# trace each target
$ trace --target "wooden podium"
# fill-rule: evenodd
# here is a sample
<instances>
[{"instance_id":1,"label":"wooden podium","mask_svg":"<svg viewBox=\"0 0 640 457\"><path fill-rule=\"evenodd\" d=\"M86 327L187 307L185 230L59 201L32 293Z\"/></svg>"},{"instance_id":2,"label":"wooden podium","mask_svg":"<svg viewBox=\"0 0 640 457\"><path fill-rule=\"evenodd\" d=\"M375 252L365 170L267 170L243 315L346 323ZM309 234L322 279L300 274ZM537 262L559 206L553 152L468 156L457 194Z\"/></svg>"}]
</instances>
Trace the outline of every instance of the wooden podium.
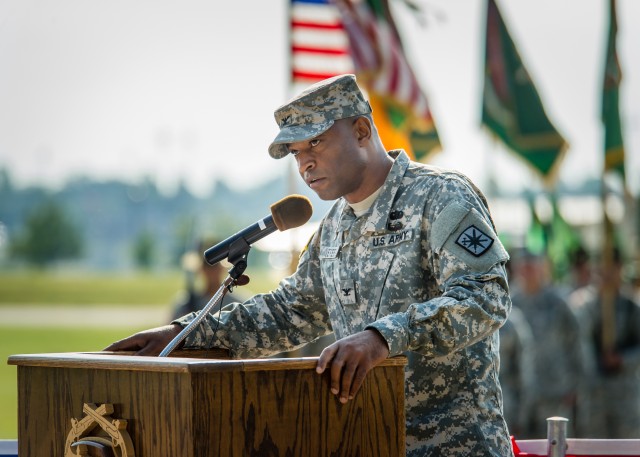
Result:
<instances>
[{"instance_id":1,"label":"wooden podium","mask_svg":"<svg viewBox=\"0 0 640 457\"><path fill-rule=\"evenodd\" d=\"M243 360L216 360L193 357L198 351L179 351L169 358L142 357L112 353L74 353L14 355L7 362L18 367L18 448L20 457L95 455L123 457L285 456L400 456L405 454L404 372L405 357L391 358L370 372L354 400L343 406L329 390L329 373L315 374L316 358Z\"/></svg>"}]
</instances>

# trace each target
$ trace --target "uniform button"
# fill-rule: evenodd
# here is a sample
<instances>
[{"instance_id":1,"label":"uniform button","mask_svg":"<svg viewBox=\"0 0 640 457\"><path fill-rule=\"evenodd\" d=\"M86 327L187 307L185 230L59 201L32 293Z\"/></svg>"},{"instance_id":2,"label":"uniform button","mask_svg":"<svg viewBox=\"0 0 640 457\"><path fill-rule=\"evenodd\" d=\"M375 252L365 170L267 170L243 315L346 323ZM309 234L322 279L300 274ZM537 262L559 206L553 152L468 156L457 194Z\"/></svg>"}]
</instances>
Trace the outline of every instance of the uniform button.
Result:
<instances>
[{"instance_id":1,"label":"uniform button","mask_svg":"<svg viewBox=\"0 0 640 457\"><path fill-rule=\"evenodd\" d=\"M399 219L403 217L403 212L399 210L395 210L391 212L390 212L389 216L391 220L395 220Z\"/></svg>"},{"instance_id":2,"label":"uniform button","mask_svg":"<svg viewBox=\"0 0 640 457\"><path fill-rule=\"evenodd\" d=\"M397 231L403 228L403 224L400 222L389 222L387 225L388 230L393 231Z\"/></svg>"}]
</instances>

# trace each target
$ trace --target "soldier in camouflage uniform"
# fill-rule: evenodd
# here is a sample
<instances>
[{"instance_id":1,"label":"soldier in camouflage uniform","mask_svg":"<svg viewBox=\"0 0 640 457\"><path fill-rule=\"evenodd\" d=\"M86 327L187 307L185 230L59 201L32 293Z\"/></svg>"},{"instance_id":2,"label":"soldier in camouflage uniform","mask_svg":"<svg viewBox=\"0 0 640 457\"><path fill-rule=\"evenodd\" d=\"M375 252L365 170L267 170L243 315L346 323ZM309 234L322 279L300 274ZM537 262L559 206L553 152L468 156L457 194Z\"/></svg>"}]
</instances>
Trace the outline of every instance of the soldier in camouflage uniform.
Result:
<instances>
[{"instance_id":1,"label":"soldier in camouflage uniform","mask_svg":"<svg viewBox=\"0 0 640 457\"><path fill-rule=\"evenodd\" d=\"M317 372L331 371L331 391L344 403L353 398L368 371L389 356L404 354L409 360L406 375L407 454L413 456L512 456L507 428L502 416L502 402L498 379L498 329L506 319L511 307L504 265L508 257L495 232L486 201L477 188L461 174L411 162L404 151L385 151L371 118L371 109L351 75L343 75L314 85L274 113L281 131L268 150L274 159L293 154L303 179L323 200L338 199L301 255L296 273L282 280L277 289L223 309L219 320L211 316L185 339L185 347L221 346L228 348L234 358L259 357L296 348L334 331L337 341L323 351L317 363ZM110 350L139 349L139 354L157 354L194 316L189 314L169 325L135 335L106 348Z\"/></svg>"},{"instance_id":2,"label":"soldier in camouflage uniform","mask_svg":"<svg viewBox=\"0 0 640 457\"><path fill-rule=\"evenodd\" d=\"M503 411L511 434L520 439L531 438L540 438L533 435L529 429L533 396L532 395L535 390L536 382L534 364L534 358L535 346L530 326L521 310L513 305L509 318L499 330L500 340L500 365L499 378L503 395Z\"/></svg>"},{"instance_id":3,"label":"soldier in camouflage uniform","mask_svg":"<svg viewBox=\"0 0 640 457\"><path fill-rule=\"evenodd\" d=\"M547 258L542 254L538 254L523 250L515 257L514 270L518 292L513 294L512 300L514 308L520 308L530 326L534 342L534 375L536 380L535 389L532 393L533 406L529 429L532 435L526 438L544 438L547 434L547 426L546 419L553 416L561 416L570 419L570 435L574 436L576 402L584 371L584 361L581 343L581 333L578 320L556 287L550 282L550 278Z\"/></svg>"},{"instance_id":4,"label":"soldier in camouflage uniform","mask_svg":"<svg viewBox=\"0 0 640 457\"><path fill-rule=\"evenodd\" d=\"M622 270L623 264L620 251L616 250L614 254L614 265L610 270L601 272L600 286L590 286L579 289L570 296L570 303L579 317L585 333L585 342L590 350L591 362L588 374L591 384L589 385L587 410L585 415L588 419L585 434L594 438L623 439L640 438L640 304L634 300L632 295L623 283ZM612 315L614 322L614 344L610 350L604 350L602 342L602 288L605 283L615 290Z\"/></svg>"},{"instance_id":5,"label":"soldier in camouflage uniform","mask_svg":"<svg viewBox=\"0 0 640 457\"><path fill-rule=\"evenodd\" d=\"M183 258L183 265L187 275L187 285L186 290L180 292L173 306L172 318L176 319L187 314L201 310L209 301L211 297L215 294L226 275L225 267L220 262L213 265L208 264L204 258L199 254L209 247L217 244L220 241L216 239L207 239L199 242L196 250L188 252ZM210 313L215 313L222 307L233 302L242 301L242 295L227 293L220 304L210 310Z\"/></svg>"}]
</instances>

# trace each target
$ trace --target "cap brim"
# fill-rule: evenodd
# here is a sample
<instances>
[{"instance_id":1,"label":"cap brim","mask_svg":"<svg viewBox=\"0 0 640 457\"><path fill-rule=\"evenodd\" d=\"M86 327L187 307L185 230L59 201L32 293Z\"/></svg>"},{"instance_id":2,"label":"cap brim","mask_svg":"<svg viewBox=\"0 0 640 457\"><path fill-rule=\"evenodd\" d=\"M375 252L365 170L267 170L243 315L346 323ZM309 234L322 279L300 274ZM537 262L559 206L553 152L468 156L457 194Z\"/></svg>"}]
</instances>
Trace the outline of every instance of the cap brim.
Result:
<instances>
[{"instance_id":1,"label":"cap brim","mask_svg":"<svg viewBox=\"0 0 640 457\"><path fill-rule=\"evenodd\" d=\"M286 145L292 143L313 138L321 134L330 128L334 124L334 120L329 120L323 123L318 123L306 125L293 125L283 127L269 147L269 153L273 158L278 159L282 158L289 154L288 149Z\"/></svg>"}]
</instances>

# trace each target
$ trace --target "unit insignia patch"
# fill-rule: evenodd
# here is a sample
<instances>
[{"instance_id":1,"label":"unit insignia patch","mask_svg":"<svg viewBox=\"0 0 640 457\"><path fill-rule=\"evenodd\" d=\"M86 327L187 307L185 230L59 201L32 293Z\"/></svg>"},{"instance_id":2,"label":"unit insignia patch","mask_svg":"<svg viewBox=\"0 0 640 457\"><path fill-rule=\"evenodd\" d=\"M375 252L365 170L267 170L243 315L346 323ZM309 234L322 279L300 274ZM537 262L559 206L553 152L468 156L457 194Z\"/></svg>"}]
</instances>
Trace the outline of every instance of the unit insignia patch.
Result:
<instances>
[{"instance_id":1,"label":"unit insignia patch","mask_svg":"<svg viewBox=\"0 0 640 457\"><path fill-rule=\"evenodd\" d=\"M475 226L471 225L461 233L459 237L456 239L456 243L475 256L478 257L487 252L492 245L494 240Z\"/></svg>"}]
</instances>

